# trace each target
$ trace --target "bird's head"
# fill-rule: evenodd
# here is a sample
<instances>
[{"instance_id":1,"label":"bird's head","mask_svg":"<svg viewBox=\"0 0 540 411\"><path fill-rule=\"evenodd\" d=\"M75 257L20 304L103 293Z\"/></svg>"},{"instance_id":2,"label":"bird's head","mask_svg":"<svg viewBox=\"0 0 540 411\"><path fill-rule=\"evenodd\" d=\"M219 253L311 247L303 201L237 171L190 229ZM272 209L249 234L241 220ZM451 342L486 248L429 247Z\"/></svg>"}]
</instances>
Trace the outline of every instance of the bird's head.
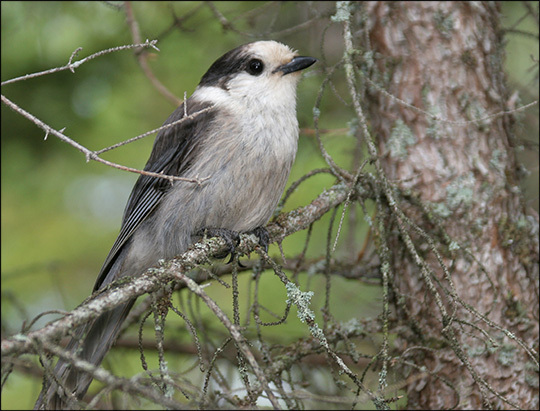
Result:
<instances>
[{"instance_id":1,"label":"bird's head","mask_svg":"<svg viewBox=\"0 0 540 411\"><path fill-rule=\"evenodd\" d=\"M317 59L310 57L298 56L296 52L287 46L275 41L258 41L240 46L228 52L214 62L202 78L198 86L198 90L213 97L208 99L219 104L223 97L225 103L230 103L231 99L237 102L243 101L247 104L258 102L266 106L271 105L294 104L296 96L296 87L301 71L315 63Z\"/></svg>"}]
</instances>

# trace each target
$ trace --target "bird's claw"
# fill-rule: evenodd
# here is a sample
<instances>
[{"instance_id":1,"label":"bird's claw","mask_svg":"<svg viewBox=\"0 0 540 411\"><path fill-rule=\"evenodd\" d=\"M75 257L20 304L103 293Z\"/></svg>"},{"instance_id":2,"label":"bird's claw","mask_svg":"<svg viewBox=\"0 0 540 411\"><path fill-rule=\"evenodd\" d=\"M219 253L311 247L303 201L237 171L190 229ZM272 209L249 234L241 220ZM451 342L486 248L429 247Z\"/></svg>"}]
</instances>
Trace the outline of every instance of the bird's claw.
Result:
<instances>
[{"instance_id":1,"label":"bird's claw","mask_svg":"<svg viewBox=\"0 0 540 411\"><path fill-rule=\"evenodd\" d=\"M222 228L206 228L198 231L196 235L202 236L206 235L208 237L221 237L226 243L227 247L227 251L218 254L213 257L220 259L224 258L231 253L231 257L227 264L231 263L234 259L236 254L236 248L240 241L240 237L239 232ZM269 232L262 226L249 231L248 234L253 234L257 237L260 247L266 252L268 252L269 240ZM241 267L243 264L239 263Z\"/></svg>"},{"instance_id":2,"label":"bird's claw","mask_svg":"<svg viewBox=\"0 0 540 411\"><path fill-rule=\"evenodd\" d=\"M258 239L259 244L266 253L268 252L269 241L270 237L268 231L263 227L261 226L256 228L249 232L247 233L252 234L254 234Z\"/></svg>"},{"instance_id":3,"label":"bird's claw","mask_svg":"<svg viewBox=\"0 0 540 411\"><path fill-rule=\"evenodd\" d=\"M221 259L226 257L230 252L231 256L231 260L227 263L230 263L233 259L236 251L236 247L240 241L240 237L238 232L232 230L221 228L207 228L199 230L196 234L201 236L205 235L209 237L221 237L225 241L227 248L226 252L215 255L215 258Z\"/></svg>"}]
</instances>

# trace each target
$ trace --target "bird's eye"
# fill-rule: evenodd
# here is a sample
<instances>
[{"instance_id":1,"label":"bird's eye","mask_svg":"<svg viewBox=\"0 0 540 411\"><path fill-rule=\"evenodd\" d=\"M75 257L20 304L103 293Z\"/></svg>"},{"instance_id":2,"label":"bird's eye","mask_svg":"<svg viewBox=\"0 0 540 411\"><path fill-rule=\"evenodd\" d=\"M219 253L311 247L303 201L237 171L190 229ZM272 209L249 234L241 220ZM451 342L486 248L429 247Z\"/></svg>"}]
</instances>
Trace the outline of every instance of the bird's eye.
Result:
<instances>
[{"instance_id":1,"label":"bird's eye","mask_svg":"<svg viewBox=\"0 0 540 411\"><path fill-rule=\"evenodd\" d=\"M248 73L252 75L256 76L260 75L263 71L264 69L264 65L262 61L258 59L253 59L249 61L247 69Z\"/></svg>"}]
</instances>

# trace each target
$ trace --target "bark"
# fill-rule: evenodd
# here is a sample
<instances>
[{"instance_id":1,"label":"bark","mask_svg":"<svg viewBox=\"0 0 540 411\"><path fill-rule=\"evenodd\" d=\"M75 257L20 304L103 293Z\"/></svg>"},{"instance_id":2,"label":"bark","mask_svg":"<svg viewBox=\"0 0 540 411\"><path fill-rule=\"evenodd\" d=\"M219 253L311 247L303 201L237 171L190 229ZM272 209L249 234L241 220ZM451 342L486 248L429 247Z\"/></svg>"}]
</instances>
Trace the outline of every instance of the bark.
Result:
<instances>
[{"instance_id":1,"label":"bark","mask_svg":"<svg viewBox=\"0 0 540 411\"><path fill-rule=\"evenodd\" d=\"M514 149L517 143L513 131L514 117L510 114L482 121L469 121L511 109L503 69L503 40L500 29L498 4L489 3L445 2L372 2L363 11L368 18L368 37L355 37L355 47L370 47L376 53L369 77L394 96L431 114L450 121L436 120L367 85L368 109L382 164L388 178L396 183L403 194L399 206L410 219L433 237L461 302L441 287L452 290L427 238L410 228L411 235L418 252L440 281L436 288L451 319L450 324L443 324L444 317L434 295L427 286L396 228L396 218L387 219L392 258L394 301L398 318L413 325L398 335L397 348L406 360L426 369L427 373L402 365L403 378L412 375L418 378L407 386L408 409L468 409L521 407L538 410L538 218L531 211L525 209L519 189L518 170ZM529 352L501 330L465 308L468 303L488 319L522 339ZM444 230L436 229L438 221ZM458 344L452 344L452 334Z\"/></svg>"}]
</instances>

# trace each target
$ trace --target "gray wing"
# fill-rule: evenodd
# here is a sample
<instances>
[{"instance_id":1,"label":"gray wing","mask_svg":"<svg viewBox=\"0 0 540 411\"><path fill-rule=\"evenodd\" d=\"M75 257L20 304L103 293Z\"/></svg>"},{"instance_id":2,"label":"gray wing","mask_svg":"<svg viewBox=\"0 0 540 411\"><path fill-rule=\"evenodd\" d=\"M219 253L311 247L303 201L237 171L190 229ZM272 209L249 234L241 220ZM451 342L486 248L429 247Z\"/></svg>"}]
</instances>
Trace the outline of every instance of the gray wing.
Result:
<instances>
[{"instance_id":1,"label":"gray wing","mask_svg":"<svg viewBox=\"0 0 540 411\"><path fill-rule=\"evenodd\" d=\"M214 116L214 112L211 110L207 112L172 127L159 132L154 143L152 151L144 170L167 175L182 176L193 162L200 150L202 136L206 135L206 130ZM111 267L119 255L123 247L143 221L148 218L158 205L171 186L170 181L160 178L140 175L132 190L125 209L119 234L103 265L94 287L94 291L99 289L108 274ZM169 124L184 117L184 107L182 103L169 117L163 125ZM188 116L207 107L211 104L199 103L188 100Z\"/></svg>"}]
</instances>

